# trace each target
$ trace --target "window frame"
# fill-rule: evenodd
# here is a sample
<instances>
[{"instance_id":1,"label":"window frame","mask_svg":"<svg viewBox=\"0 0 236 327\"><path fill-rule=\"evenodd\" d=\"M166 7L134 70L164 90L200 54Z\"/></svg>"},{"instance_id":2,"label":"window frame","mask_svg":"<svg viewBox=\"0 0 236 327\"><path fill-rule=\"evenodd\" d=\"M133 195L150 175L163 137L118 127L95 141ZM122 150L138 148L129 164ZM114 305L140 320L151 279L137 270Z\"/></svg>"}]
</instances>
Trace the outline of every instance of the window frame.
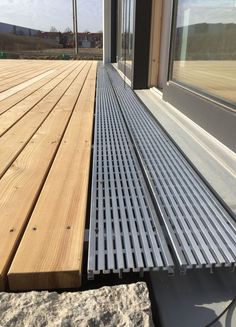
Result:
<instances>
[{"instance_id":1,"label":"window frame","mask_svg":"<svg viewBox=\"0 0 236 327\"><path fill-rule=\"evenodd\" d=\"M132 9L134 15L133 20L133 34L132 43L133 47L132 56L132 65L129 76L125 71L123 65L120 61L121 54L122 48L122 35L121 37L122 24L124 17L122 17L122 0L117 0L118 6L117 15L118 19L117 28L117 60L116 58L118 68L130 82L133 89L148 89L149 67L149 60L151 24L151 18L152 0L133 0L133 4L128 8Z\"/></svg>"},{"instance_id":2,"label":"window frame","mask_svg":"<svg viewBox=\"0 0 236 327\"><path fill-rule=\"evenodd\" d=\"M165 51L169 59L165 62L165 75L161 77L164 78L163 99L171 104L221 142L235 152L236 152L236 112L233 105L231 106L229 103L222 101L216 97L209 95L193 88L171 80L171 74L173 66L173 61L175 41L175 35L178 4L178 0L166 0L169 4L169 8L171 8L169 15L165 15L163 22L162 30L169 30L169 44ZM168 16L171 21L171 28L169 27Z\"/></svg>"}]
</instances>

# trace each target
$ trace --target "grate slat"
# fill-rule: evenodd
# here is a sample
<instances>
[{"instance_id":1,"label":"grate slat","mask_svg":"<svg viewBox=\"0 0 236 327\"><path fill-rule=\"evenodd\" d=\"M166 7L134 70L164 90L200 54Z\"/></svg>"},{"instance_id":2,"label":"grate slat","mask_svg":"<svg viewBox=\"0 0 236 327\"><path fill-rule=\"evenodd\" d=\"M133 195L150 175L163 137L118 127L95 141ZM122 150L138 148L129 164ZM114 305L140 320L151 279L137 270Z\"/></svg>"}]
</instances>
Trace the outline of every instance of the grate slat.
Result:
<instances>
[{"instance_id":1,"label":"grate slat","mask_svg":"<svg viewBox=\"0 0 236 327\"><path fill-rule=\"evenodd\" d=\"M119 102L119 107L126 125L139 157L139 160L143 165L155 203L161 214L163 224L164 224L177 259L180 266L188 268L199 267L205 267L236 266L236 223L226 210L200 177L191 166L167 135L159 126L155 120L148 112L131 89L127 85L124 89L124 84L121 78L111 66L107 66L106 69L114 91Z\"/></svg>"},{"instance_id":2,"label":"grate slat","mask_svg":"<svg viewBox=\"0 0 236 327\"><path fill-rule=\"evenodd\" d=\"M148 190L129 135L112 86L105 68L101 66L98 71L97 84L96 107L94 142L94 152L92 174L92 185L89 238L88 269L88 278L93 278L95 274L114 272L119 273L132 271L167 270L172 273L174 265L159 221Z\"/></svg>"}]
</instances>

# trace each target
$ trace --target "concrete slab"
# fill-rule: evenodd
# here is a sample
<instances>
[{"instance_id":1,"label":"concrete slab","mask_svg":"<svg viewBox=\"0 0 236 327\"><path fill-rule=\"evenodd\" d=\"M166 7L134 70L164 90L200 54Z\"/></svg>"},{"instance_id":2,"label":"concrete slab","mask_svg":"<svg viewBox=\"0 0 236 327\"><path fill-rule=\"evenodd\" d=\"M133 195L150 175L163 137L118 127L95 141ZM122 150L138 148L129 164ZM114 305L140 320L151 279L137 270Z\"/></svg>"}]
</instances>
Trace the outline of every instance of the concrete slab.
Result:
<instances>
[{"instance_id":1,"label":"concrete slab","mask_svg":"<svg viewBox=\"0 0 236 327\"><path fill-rule=\"evenodd\" d=\"M170 277L160 273L151 273L150 275L153 295L157 306L162 327L204 327L218 316L230 303L236 295L236 274L227 270L221 269L216 271L212 274L208 271L201 270L189 271L183 276L177 275ZM231 308L213 327L236 327L236 303Z\"/></svg>"}]
</instances>

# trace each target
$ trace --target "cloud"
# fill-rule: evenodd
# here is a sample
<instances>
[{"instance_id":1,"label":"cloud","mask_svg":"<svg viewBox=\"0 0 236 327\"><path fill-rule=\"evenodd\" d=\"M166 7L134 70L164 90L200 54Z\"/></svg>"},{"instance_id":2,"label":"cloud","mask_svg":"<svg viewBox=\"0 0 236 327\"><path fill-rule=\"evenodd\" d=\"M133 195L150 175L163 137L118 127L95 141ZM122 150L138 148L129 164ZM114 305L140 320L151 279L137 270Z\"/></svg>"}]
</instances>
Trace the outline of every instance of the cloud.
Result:
<instances>
[{"instance_id":1,"label":"cloud","mask_svg":"<svg viewBox=\"0 0 236 327\"><path fill-rule=\"evenodd\" d=\"M72 0L0 0L0 22L4 22L43 30L49 30L51 26L55 26L59 30L64 31L66 27L72 28ZM80 32L86 29L92 31L96 31L101 29L102 25L102 0L78 0L78 23Z\"/></svg>"},{"instance_id":2,"label":"cloud","mask_svg":"<svg viewBox=\"0 0 236 327\"><path fill-rule=\"evenodd\" d=\"M178 11L178 15L177 26L182 26L187 24L190 25L201 23L236 23L236 0L223 0L219 1L215 0L182 0L179 7ZM188 14L190 18L186 18Z\"/></svg>"}]
</instances>

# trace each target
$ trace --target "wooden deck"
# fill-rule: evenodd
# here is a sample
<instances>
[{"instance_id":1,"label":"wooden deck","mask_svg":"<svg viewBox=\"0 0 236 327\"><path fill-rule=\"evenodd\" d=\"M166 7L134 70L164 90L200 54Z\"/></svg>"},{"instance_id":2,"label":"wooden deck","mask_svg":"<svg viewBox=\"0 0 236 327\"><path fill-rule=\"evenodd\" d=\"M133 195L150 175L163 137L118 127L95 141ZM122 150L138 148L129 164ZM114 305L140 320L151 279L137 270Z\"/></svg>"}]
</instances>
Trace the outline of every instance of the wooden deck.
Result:
<instances>
[{"instance_id":1,"label":"wooden deck","mask_svg":"<svg viewBox=\"0 0 236 327\"><path fill-rule=\"evenodd\" d=\"M0 290L4 290L8 286L11 291L20 290L70 288L79 287L81 282L81 275L90 163L94 108L97 63L81 61L24 61L2 60L0 64L0 238Z\"/></svg>"}]
</instances>

